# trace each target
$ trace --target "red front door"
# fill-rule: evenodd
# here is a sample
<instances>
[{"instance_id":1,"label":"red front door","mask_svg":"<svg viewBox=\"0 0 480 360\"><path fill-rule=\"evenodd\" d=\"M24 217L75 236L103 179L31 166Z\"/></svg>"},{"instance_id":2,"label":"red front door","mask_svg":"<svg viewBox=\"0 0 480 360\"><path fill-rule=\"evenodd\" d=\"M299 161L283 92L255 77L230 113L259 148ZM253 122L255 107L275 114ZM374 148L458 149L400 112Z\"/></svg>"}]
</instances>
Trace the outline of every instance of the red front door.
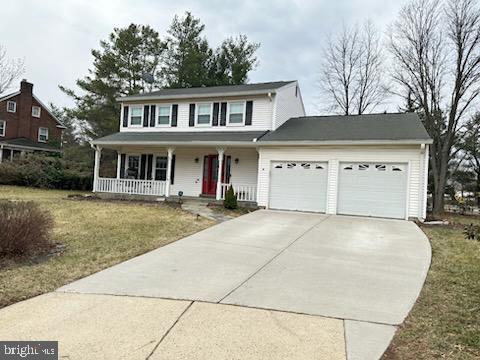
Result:
<instances>
[{"instance_id":1,"label":"red front door","mask_svg":"<svg viewBox=\"0 0 480 360\"><path fill-rule=\"evenodd\" d=\"M215 195L216 193L217 178L218 172L218 155L207 155L204 157L203 176L202 193L206 195Z\"/></svg>"}]
</instances>

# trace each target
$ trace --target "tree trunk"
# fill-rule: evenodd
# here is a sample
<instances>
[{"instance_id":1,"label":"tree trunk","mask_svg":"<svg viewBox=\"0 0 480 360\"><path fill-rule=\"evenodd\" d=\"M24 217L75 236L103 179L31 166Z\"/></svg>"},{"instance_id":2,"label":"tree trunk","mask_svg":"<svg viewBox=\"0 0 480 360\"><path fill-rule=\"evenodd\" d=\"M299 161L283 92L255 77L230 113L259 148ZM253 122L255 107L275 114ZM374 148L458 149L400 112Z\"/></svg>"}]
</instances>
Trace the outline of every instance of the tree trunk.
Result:
<instances>
[{"instance_id":1,"label":"tree trunk","mask_svg":"<svg viewBox=\"0 0 480 360\"><path fill-rule=\"evenodd\" d=\"M434 217L439 217L443 215L444 211L444 198L447 179L448 163L449 159L449 155L443 151L440 151L434 159L435 153L436 152L432 151L431 156L432 172L434 180L433 195L433 206L432 213ZM438 145L432 144L432 150L436 150Z\"/></svg>"}]
</instances>

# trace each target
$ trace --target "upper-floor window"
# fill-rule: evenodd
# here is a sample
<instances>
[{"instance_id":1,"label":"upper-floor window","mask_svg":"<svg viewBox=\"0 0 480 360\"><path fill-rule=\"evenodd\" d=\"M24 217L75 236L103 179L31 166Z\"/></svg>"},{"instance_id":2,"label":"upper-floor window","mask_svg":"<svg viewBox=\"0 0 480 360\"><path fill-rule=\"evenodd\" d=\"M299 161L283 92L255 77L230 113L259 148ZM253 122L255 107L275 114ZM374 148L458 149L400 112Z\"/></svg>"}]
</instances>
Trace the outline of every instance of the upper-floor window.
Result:
<instances>
[{"instance_id":1,"label":"upper-floor window","mask_svg":"<svg viewBox=\"0 0 480 360\"><path fill-rule=\"evenodd\" d=\"M16 102L12 101L7 101L7 112L10 112L15 113L16 111Z\"/></svg>"},{"instance_id":2,"label":"upper-floor window","mask_svg":"<svg viewBox=\"0 0 480 360\"><path fill-rule=\"evenodd\" d=\"M143 118L143 107L141 106L131 106L130 109L130 125L133 126L142 126Z\"/></svg>"},{"instance_id":3,"label":"upper-floor window","mask_svg":"<svg viewBox=\"0 0 480 360\"><path fill-rule=\"evenodd\" d=\"M171 117L171 106L169 105L159 105L157 109L157 114L158 112L157 119L157 125L162 126L166 126L170 125Z\"/></svg>"},{"instance_id":4,"label":"upper-floor window","mask_svg":"<svg viewBox=\"0 0 480 360\"><path fill-rule=\"evenodd\" d=\"M198 124L196 125L209 125L211 124L212 116L212 104L210 103L205 103L203 104L199 104L198 106L196 123Z\"/></svg>"},{"instance_id":5,"label":"upper-floor window","mask_svg":"<svg viewBox=\"0 0 480 360\"><path fill-rule=\"evenodd\" d=\"M6 128L6 121L4 120L0 120L0 136L3 137L5 136Z\"/></svg>"},{"instance_id":6,"label":"upper-floor window","mask_svg":"<svg viewBox=\"0 0 480 360\"><path fill-rule=\"evenodd\" d=\"M245 115L245 102L230 102L228 108L228 120L229 124L242 124L244 123Z\"/></svg>"},{"instance_id":7,"label":"upper-floor window","mask_svg":"<svg viewBox=\"0 0 480 360\"><path fill-rule=\"evenodd\" d=\"M35 117L39 118L41 114L41 108L38 106L32 106L32 116Z\"/></svg>"},{"instance_id":8,"label":"upper-floor window","mask_svg":"<svg viewBox=\"0 0 480 360\"><path fill-rule=\"evenodd\" d=\"M48 140L48 132L49 132L48 128L42 127L41 126L38 130L38 141L41 142L47 142Z\"/></svg>"}]
</instances>

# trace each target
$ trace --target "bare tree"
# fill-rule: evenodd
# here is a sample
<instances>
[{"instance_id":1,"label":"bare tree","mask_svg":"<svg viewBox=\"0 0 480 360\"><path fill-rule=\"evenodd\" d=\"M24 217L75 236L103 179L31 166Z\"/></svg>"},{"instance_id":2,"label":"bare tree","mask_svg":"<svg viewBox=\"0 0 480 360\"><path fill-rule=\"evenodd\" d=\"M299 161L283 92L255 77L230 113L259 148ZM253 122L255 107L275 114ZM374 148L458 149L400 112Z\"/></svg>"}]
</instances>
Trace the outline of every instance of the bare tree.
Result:
<instances>
[{"instance_id":1,"label":"bare tree","mask_svg":"<svg viewBox=\"0 0 480 360\"><path fill-rule=\"evenodd\" d=\"M12 59L7 57L6 51L0 44L0 95L11 86L13 82L17 79L23 74L24 70L24 61L21 59Z\"/></svg>"},{"instance_id":2,"label":"bare tree","mask_svg":"<svg viewBox=\"0 0 480 360\"><path fill-rule=\"evenodd\" d=\"M450 0L445 3L441 3L434 0L415 0L403 8L391 30L390 49L395 62L393 78L400 88L399 94L407 94L418 109L426 128L433 140L430 153L430 161L433 178L433 211L436 216L443 212L444 198L449 162L458 150L454 147L460 137L460 130L464 117L471 109L474 101L480 93L480 11L475 0Z\"/></svg>"},{"instance_id":3,"label":"bare tree","mask_svg":"<svg viewBox=\"0 0 480 360\"><path fill-rule=\"evenodd\" d=\"M329 100L329 110L337 111L346 115L353 114L360 114L371 111L386 98L386 87L382 79L382 70L383 60L380 47L380 37L372 22L366 22L363 27L355 26L351 28L343 27L341 33L329 39L327 47L324 51L322 67L320 75L320 88Z\"/></svg>"}]
</instances>

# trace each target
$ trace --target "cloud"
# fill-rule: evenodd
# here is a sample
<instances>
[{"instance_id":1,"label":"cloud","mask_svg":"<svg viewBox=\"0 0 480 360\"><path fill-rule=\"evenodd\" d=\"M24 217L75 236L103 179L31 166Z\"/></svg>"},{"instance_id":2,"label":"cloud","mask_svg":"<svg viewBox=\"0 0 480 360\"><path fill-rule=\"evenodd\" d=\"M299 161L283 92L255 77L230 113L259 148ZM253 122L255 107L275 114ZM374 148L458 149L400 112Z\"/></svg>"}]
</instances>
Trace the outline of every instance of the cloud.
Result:
<instances>
[{"instance_id":1,"label":"cloud","mask_svg":"<svg viewBox=\"0 0 480 360\"><path fill-rule=\"evenodd\" d=\"M282 0L263 0L232 1L208 0L204 1L106 0L86 1L76 0L54 1L23 0L9 2L3 5L0 33L4 34L1 41L11 56L25 58L27 72L24 76L35 84L35 92L44 102L52 102L60 106L71 105L71 100L58 89L59 84L75 88L75 80L86 76L92 64L91 48L98 48L99 41L106 38L114 27L123 27L132 22L151 25L164 37L174 15L190 11L206 25L205 33L212 46L217 46L226 36L234 36L240 33L246 34L250 40L262 43L258 53L259 66L250 76L250 82L299 79L307 111L311 114L316 112L317 91L316 84L323 47L328 34L336 31L344 24L353 24L369 18L382 30L393 20L401 5L397 1L373 0L319 0L290 1Z\"/></svg>"}]
</instances>

